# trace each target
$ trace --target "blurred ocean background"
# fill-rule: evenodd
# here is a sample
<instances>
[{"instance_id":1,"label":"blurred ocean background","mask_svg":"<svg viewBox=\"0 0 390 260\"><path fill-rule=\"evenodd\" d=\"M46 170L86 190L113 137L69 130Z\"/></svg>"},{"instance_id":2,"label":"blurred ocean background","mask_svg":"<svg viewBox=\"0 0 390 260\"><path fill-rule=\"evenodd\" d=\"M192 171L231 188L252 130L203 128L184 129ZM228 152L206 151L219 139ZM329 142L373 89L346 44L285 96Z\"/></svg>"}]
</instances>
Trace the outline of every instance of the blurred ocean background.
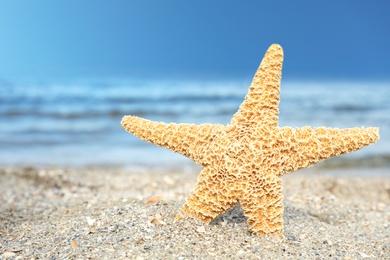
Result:
<instances>
[{"instance_id":1,"label":"blurred ocean background","mask_svg":"<svg viewBox=\"0 0 390 260\"><path fill-rule=\"evenodd\" d=\"M327 161L323 166L390 167L390 36L388 32L390 25L390 2L383 0L376 1L356 0L352 2L342 1L265 1L249 0L242 2L227 0L222 4L218 1L105 1L101 0L89 1L72 0L62 1L43 0L0 1L0 165L59 166L116 166L141 169L192 169L193 163L180 155L140 140L124 131L119 124L123 115L135 115L158 121L184 123L214 123L227 124L243 100L255 71L268 47L275 42L284 48L283 74L280 109L280 126L317 126L340 127L380 126L381 139L378 143L352 154Z\"/></svg>"},{"instance_id":2,"label":"blurred ocean background","mask_svg":"<svg viewBox=\"0 0 390 260\"><path fill-rule=\"evenodd\" d=\"M130 168L167 169L193 167L194 165L189 159L165 149L145 142L125 132L119 124L123 115L134 115L157 121L184 123L212 123L227 124L245 97L250 82L240 81L210 81L162 80L158 81L113 79L111 80L88 80L70 83L8 83L4 81L0 83L0 165L23 165L46 166L50 165L79 166L118 166ZM380 166L389 166L390 150L390 84L385 82L282 82L279 125L296 127L307 126L347 127L376 126L380 127L381 140L376 144L355 153L341 157L354 162L373 157Z\"/></svg>"}]
</instances>

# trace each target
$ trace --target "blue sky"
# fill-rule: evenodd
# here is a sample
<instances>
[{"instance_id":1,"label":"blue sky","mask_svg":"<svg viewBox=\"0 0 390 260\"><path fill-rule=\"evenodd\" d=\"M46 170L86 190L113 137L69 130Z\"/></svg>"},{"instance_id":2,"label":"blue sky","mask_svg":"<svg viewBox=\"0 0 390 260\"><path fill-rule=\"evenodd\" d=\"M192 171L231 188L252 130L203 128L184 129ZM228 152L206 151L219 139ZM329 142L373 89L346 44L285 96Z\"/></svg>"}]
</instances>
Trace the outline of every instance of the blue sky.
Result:
<instances>
[{"instance_id":1,"label":"blue sky","mask_svg":"<svg viewBox=\"0 0 390 260\"><path fill-rule=\"evenodd\" d=\"M0 2L0 78L7 79L30 78L86 78L90 77L187 78L238 78L252 76L268 46L273 43L280 43L285 51L284 76L290 79L357 79L378 80L390 78L390 1L379 1L356 0L352 1L261 1L257 0L237 1L218 1L148 0L140 1L120 0L104 1L68 0L64 1L42 0L13 0Z\"/></svg>"}]
</instances>

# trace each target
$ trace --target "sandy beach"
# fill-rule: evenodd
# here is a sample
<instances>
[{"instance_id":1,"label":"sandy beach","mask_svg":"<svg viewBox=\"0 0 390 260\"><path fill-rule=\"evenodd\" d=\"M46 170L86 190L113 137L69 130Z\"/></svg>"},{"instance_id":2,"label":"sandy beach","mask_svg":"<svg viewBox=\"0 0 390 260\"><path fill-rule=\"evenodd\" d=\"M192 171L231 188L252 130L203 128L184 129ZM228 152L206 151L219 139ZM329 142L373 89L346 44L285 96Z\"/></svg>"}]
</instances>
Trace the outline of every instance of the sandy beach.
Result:
<instances>
[{"instance_id":1,"label":"sandy beach","mask_svg":"<svg viewBox=\"0 0 390 260\"><path fill-rule=\"evenodd\" d=\"M317 167L284 176L284 238L258 237L251 234L239 205L210 224L190 219L177 222L173 219L197 180L197 172L137 173L117 168L42 168L0 167L0 259L228 259L390 259L390 178L386 169L322 169Z\"/></svg>"}]
</instances>

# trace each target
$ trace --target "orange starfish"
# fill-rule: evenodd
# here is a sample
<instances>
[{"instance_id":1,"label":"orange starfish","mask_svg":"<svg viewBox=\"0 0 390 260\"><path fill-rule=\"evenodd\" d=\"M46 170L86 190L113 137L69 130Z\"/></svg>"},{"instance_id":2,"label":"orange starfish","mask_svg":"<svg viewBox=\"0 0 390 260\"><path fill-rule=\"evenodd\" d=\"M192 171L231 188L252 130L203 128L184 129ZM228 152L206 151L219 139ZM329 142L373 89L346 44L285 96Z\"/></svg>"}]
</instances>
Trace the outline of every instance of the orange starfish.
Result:
<instances>
[{"instance_id":1,"label":"orange starfish","mask_svg":"<svg viewBox=\"0 0 390 260\"><path fill-rule=\"evenodd\" d=\"M379 128L353 128L341 129L320 127L316 128L306 127L299 128L283 127L278 127L278 110L283 52L281 46L274 44L268 50L255 76L244 101L228 125L220 125L204 124L200 125L153 122L148 120L132 116L125 116L121 123L126 130L142 139L167 148L190 158L203 167L196 186L187 199L181 210L186 214L208 223L219 215L232 208L236 203L240 203L243 209L250 228L256 234L279 234L283 232L283 211L282 182L279 176L311 166L325 159L358 150L379 140Z\"/></svg>"}]
</instances>

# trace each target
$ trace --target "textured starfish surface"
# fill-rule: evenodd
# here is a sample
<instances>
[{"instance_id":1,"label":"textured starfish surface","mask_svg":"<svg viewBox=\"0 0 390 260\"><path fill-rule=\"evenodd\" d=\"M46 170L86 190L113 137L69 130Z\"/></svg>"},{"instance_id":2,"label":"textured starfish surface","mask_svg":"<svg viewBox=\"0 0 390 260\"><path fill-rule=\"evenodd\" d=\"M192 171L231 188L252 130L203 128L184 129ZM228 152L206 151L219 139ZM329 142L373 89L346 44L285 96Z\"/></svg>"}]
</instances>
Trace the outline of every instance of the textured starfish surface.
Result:
<instances>
[{"instance_id":1,"label":"textured starfish surface","mask_svg":"<svg viewBox=\"0 0 390 260\"><path fill-rule=\"evenodd\" d=\"M142 139L167 148L190 158L203 167L198 179L196 186L187 199L181 211L189 216L197 218L207 223L226 211L234 207L236 203L240 203L248 222L249 227L256 235L267 234L279 234L283 232L283 204L281 176L313 165L325 159L358 150L379 140L379 128L349 128L343 129L320 127L316 128L306 127L299 128L285 127L278 127L278 121L281 72L283 59L283 49L275 43L267 51L249 89L247 96L228 125L208 124L197 125L155 122L133 116L124 116L121 123L126 130Z\"/></svg>"}]
</instances>

